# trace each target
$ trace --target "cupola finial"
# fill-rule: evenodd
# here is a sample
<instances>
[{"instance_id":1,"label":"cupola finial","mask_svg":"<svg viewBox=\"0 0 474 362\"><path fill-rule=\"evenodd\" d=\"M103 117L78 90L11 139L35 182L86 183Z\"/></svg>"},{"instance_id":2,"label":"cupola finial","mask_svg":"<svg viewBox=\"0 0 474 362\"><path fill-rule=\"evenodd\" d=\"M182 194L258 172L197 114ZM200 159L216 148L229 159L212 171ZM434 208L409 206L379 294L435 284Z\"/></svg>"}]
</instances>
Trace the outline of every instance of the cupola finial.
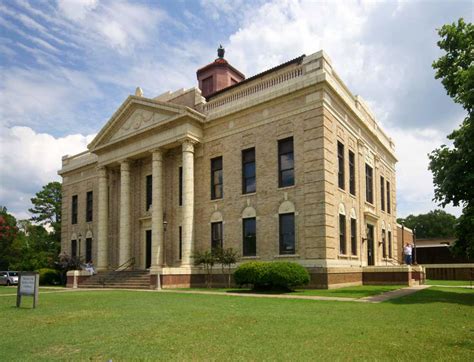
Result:
<instances>
[{"instance_id":1,"label":"cupola finial","mask_svg":"<svg viewBox=\"0 0 474 362\"><path fill-rule=\"evenodd\" d=\"M218 57L222 59L223 58L224 58L225 49L224 49L222 45L221 44L217 50L217 53Z\"/></svg>"}]
</instances>

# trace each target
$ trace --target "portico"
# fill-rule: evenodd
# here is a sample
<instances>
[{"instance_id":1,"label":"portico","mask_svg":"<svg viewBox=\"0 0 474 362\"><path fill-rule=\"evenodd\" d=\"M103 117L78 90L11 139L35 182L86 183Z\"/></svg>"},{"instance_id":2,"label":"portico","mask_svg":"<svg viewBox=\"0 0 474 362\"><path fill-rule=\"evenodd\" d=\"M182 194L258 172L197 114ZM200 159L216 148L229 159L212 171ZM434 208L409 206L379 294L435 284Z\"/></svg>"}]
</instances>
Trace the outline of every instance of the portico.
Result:
<instances>
[{"instance_id":1,"label":"portico","mask_svg":"<svg viewBox=\"0 0 474 362\"><path fill-rule=\"evenodd\" d=\"M166 192L164 179L167 171L165 165L167 154L170 150L181 152L183 181L182 186L182 197L183 201L180 224L182 229L182 252L181 265L190 267L192 260L194 229L194 145L199 142L202 135L200 122L203 116L196 111L173 105L163 105L158 102L147 102L137 97L129 97L122 107L122 112L114 117L90 145L90 151L98 156L98 220L97 247L97 270L104 270L128 264L140 269L145 267L142 262L144 252L142 230L147 228L133 222L135 215L148 222L151 232L151 273L159 275L165 265L164 248L165 240L164 227L166 204L164 195ZM151 165L152 190L151 195L151 206L148 210L132 198L140 186L140 181L132 176L132 169L142 168L149 164ZM115 191L119 195L118 209L111 213L109 209L110 197ZM111 255L108 251L115 234L114 229L118 231L117 236L118 256ZM119 156L124 146L140 150L123 158ZM126 141L116 137L126 129ZM110 173L115 174L118 182L111 181ZM117 212L118 220L114 220L113 212ZM146 135L141 132L145 126L147 130ZM118 224L111 228L109 223ZM167 118L163 112L169 113Z\"/></svg>"}]
</instances>

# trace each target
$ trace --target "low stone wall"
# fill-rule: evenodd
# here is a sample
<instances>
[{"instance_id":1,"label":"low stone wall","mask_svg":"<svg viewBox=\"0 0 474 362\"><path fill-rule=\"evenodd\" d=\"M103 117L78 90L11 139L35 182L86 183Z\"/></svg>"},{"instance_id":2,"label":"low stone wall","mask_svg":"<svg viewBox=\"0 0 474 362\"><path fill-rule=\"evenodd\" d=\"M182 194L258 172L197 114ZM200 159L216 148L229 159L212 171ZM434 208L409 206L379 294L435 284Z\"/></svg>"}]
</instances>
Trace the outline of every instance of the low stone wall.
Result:
<instances>
[{"instance_id":1,"label":"low stone wall","mask_svg":"<svg viewBox=\"0 0 474 362\"><path fill-rule=\"evenodd\" d=\"M473 262L468 264L428 264L424 265L426 272L426 278L433 280L474 280L474 266Z\"/></svg>"},{"instance_id":2,"label":"low stone wall","mask_svg":"<svg viewBox=\"0 0 474 362\"><path fill-rule=\"evenodd\" d=\"M77 288L79 284L83 283L86 280L91 277L91 276L90 272L81 270L72 270L67 272L67 280L66 287L71 288Z\"/></svg>"},{"instance_id":3,"label":"low stone wall","mask_svg":"<svg viewBox=\"0 0 474 362\"><path fill-rule=\"evenodd\" d=\"M385 267L380 266L376 267L363 267L363 285L384 285L388 284L397 285L397 284L404 285L412 285L413 280L420 284L424 284L425 280L425 269L421 266L399 266Z\"/></svg>"}]
</instances>

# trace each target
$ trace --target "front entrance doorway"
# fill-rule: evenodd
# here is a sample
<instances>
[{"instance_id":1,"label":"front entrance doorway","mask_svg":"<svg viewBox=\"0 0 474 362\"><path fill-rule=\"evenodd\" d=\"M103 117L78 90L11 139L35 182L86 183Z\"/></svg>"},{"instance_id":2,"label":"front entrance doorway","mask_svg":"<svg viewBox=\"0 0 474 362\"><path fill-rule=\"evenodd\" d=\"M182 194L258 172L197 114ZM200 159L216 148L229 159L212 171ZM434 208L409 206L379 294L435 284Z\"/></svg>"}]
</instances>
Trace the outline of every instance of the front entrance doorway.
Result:
<instances>
[{"instance_id":1,"label":"front entrance doorway","mask_svg":"<svg viewBox=\"0 0 474 362\"><path fill-rule=\"evenodd\" d=\"M145 268L148 269L151 267L152 247L152 234L151 230L146 230L146 239L145 244L146 242L145 248L146 252L145 257Z\"/></svg>"},{"instance_id":2,"label":"front entrance doorway","mask_svg":"<svg viewBox=\"0 0 474 362\"><path fill-rule=\"evenodd\" d=\"M369 266L374 264L374 226L370 224L367 224L367 261Z\"/></svg>"}]
</instances>

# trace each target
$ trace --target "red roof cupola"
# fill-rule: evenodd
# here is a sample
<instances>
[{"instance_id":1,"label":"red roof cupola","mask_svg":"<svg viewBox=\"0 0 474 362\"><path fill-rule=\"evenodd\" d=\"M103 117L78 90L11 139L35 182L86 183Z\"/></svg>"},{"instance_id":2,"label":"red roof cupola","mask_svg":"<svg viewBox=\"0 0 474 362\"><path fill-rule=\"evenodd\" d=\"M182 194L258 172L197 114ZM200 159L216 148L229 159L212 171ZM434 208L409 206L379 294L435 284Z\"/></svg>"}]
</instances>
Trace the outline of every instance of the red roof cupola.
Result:
<instances>
[{"instance_id":1,"label":"red roof cupola","mask_svg":"<svg viewBox=\"0 0 474 362\"><path fill-rule=\"evenodd\" d=\"M221 44L217 51L218 57L215 61L198 70L197 71L197 77L202 94L202 96L206 97L220 90L240 82L245 79L245 75L229 64L224 58L225 49L224 49Z\"/></svg>"}]
</instances>

